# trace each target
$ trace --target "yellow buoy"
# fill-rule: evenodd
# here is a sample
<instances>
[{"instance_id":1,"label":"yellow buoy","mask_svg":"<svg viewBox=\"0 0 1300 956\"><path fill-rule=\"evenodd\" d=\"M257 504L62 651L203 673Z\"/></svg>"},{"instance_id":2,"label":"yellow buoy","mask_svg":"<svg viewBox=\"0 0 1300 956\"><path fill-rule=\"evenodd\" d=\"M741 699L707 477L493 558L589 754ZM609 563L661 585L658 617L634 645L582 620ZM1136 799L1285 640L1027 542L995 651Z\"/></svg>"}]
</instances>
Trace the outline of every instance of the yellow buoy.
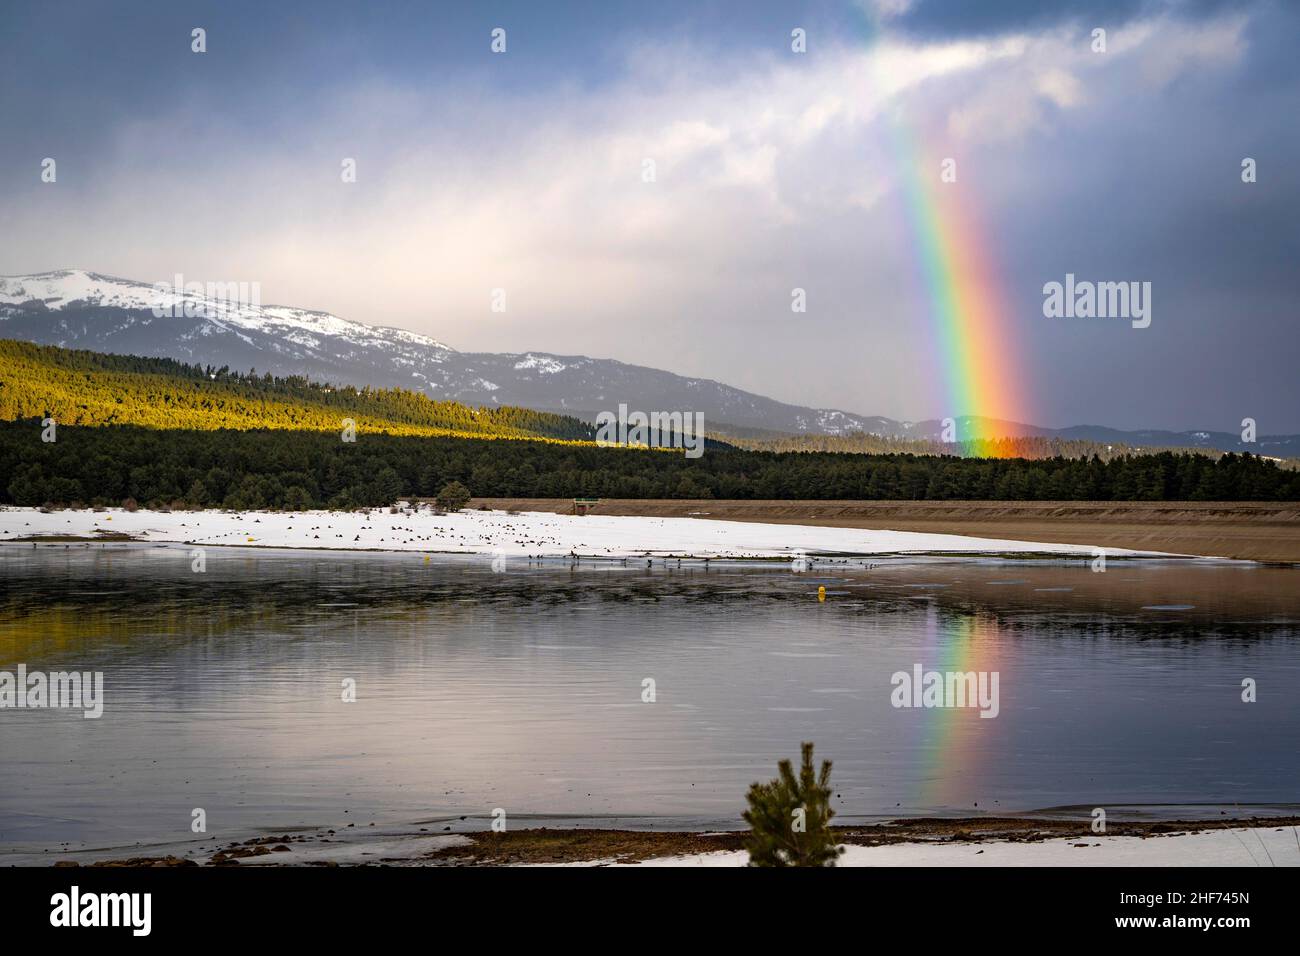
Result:
<instances>
[{"instance_id":1,"label":"yellow buoy","mask_svg":"<svg viewBox=\"0 0 1300 956\"><path fill-rule=\"evenodd\" d=\"M819 586L818 591L818 598L819 602L824 602L826 598L826 586Z\"/></svg>"},{"instance_id":2,"label":"yellow buoy","mask_svg":"<svg viewBox=\"0 0 1300 956\"><path fill-rule=\"evenodd\" d=\"M430 561L430 556L426 555L424 557L424 563L429 563Z\"/></svg>"}]
</instances>

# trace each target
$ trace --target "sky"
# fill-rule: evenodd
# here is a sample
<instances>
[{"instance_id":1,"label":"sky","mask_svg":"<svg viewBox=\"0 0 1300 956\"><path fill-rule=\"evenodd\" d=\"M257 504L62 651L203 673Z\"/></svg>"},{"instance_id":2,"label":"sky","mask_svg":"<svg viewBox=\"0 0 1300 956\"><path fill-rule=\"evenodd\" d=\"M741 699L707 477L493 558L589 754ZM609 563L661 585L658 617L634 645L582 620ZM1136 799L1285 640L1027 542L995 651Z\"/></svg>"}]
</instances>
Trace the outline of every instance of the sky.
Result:
<instances>
[{"instance_id":1,"label":"sky","mask_svg":"<svg viewBox=\"0 0 1300 956\"><path fill-rule=\"evenodd\" d=\"M710 378L789 402L909 420L988 413L1032 424L1235 430L1250 416L1263 434L1300 431L1298 295L1300 268L1300 72L1295 67L1300 5L1282 2L855 0L838 2L472 3L4 2L0 18L0 275L78 268L146 281L258 282L263 300L426 333L460 350L586 354ZM975 331L1000 358L968 369L976 387L958 396L951 385L963 342L944 341L910 185L939 196L936 231L981 264L998 313ZM1044 316L1044 285L1070 273L1083 282L1151 282L1151 322ZM41 182L43 159L56 159L57 182ZM192 52L193 29L206 30L206 53ZM792 289L804 289L806 312L792 312ZM1256 182L1242 182L1244 158L1255 159ZM505 30L505 52L491 51L493 29ZM949 207L964 211L961 231L945 220ZM356 182L343 182L343 160L355 160ZM943 160L955 160L956 181L941 179ZM492 311L494 289L505 290L505 311ZM794 29L806 37L806 52L791 49Z\"/></svg>"}]
</instances>

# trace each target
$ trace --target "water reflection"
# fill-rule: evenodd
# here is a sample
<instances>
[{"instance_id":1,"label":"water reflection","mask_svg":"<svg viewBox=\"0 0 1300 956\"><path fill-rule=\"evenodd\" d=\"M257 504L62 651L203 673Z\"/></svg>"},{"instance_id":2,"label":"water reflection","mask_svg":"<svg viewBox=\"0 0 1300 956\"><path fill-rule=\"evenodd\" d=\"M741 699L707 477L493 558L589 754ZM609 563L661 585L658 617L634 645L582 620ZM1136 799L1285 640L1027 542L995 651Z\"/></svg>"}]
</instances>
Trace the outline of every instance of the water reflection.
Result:
<instances>
[{"instance_id":1,"label":"water reflection","mask_svg":"<svg viewBox=\"0 0 1300 956\"><path fill-rule=\"evenodd\" d=\"M1111 563L1098 575L1084 561L1040 563L929 559L822 566L794 575L786 565L686 564L679 568L516 563L495 574L488 559L209 550L205 574L193 573L186 548L0 548L0 667L103 669L106 714L96 722L58 711L0 711L0 845L178 838L188 831L191 808L205 807L212 833L304 824L346 825L489 813L658 818L666 824L737 825L745 788L809 738L834 762L841 817L1147 803L1247 804L1295 801L1300 790L1300 710L1287 702L1300 674L1294 569L1211 562ZM942 671L997 671L1001 698L996 720L967 708L901 709L890 706L891 674L920 665ZM1258 703L1239 699L1244 677L1259 681ZM356 680L357 702L342 703L341 683ZM655 680L656 702L641 702L643 679Z\"/></svg>"}]
</instances>

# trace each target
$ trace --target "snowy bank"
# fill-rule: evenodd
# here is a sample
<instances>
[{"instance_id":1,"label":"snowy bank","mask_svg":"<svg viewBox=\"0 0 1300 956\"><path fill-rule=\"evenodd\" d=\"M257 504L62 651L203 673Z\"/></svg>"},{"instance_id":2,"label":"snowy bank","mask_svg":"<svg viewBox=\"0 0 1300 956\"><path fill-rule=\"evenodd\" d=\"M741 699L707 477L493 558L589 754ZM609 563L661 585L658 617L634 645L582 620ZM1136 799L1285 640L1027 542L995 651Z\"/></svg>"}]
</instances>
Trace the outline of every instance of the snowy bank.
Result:
<instances>
[{"instance_id":1,"label":"snowy bank","mask_svg":"<svg viewBox=\"0 0 1300 956\"><path fill-rule=\"evenodd\" d=\"M40 537L100 539L125 538L147 542L277 548L367 550L550 556L575 554L584 557L671 556L686 557L783 558L802 552L812 555L875 555L921 553L1094 555L1094 549L1086 545L1044 543L932 533L838 528L681 518L588 515L583 517L539 512L470 511L442 514L423 509L392 514L386 509L351 512L286 512L59 510L46 513L30 508L0 509L0 542ZM1160 552L1107 548L1107 556L1161 556Z\"/></svg>"},{"instance_id":2,"label":"snowy bank","mask_svg":"<svg viewBox=\"0 0 1300 956\"><path fill-rule=\"evenodd\" d=\"M1253 827L1141 836L1102 836L1054 838L1037 842L922 842L872 846L847 846L837 865L876 867L924 866L929 867L1037 867L1072 866L1103 867L1146 866L1194 867L1199 866L1300 866L1300 847L1295 828ZM725 851L684 856L653 858L639 862L640 867L739 867L747 865L748 855L742 851ZM619 861L606 860L563 865L605 865Z\"/></svg>"}]
</instances>

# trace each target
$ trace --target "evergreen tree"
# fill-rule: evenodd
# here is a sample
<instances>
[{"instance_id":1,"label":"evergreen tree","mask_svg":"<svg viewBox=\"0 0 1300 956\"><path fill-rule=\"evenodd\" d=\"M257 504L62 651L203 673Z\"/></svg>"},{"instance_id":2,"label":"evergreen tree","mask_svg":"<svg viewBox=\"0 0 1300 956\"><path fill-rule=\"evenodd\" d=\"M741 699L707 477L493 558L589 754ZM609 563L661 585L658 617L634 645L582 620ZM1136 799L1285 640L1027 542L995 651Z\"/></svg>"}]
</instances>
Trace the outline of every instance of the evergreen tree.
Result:
<instances>
[{"instance_id":1,"label":"evergreen tree","mask_svg":"<svg viewBox=\"0 0 1300 956\"><path fill-rule=\"evenodd\" d=\"M830 761L823 761L818 775L813 768L813 742L801 744L802 760L800 775L796 780L790 760L781 760L778 765L779 777L767 783L752 783L747 795L749 809L742 815L752 828L746 844L750 857L749 865L756 867L811 867L832 866L843 850L837 846L829 824L834 812L830 805L831 791L829 781L832 765Z\"/></svg>"},{"instance_id":2,"label":"evergreen tree","mask_svg":"<svg viewBox=\"0 0 1300 956\"><path fill-rule=\"evenodd\" d=\"M445 485L437 495L436 502L439 507L452 512L460 510L467 504L471 496L469 491L460 481L452 481Z\"/></svg>"},{"instance_id":3,"label":"evergreen tree","mask_svg":"<svg viewBox=\"0 0 1300 956\"><path fill-rule=\"evenodd\" d=\"M401 478L393 468L385 467L377 474L367 497L382 504L392 504L403 494L403 484Z\"/></svg>"}]
</instances>

